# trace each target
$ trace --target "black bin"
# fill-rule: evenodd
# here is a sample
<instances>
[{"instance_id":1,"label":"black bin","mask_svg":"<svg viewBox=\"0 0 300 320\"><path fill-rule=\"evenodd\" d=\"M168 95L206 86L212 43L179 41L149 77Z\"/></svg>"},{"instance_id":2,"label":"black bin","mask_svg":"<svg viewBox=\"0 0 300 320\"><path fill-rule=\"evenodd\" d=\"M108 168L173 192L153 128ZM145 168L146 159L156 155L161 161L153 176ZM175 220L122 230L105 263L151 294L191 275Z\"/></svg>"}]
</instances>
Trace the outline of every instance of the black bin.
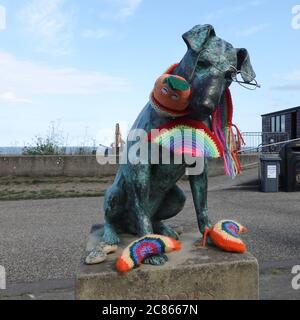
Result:
<instances>
[{"instance_id":1,"label":"black bin","mask_svg":"<svg viewBox=\"0 0 300 320\"><path fill-rule=\"evenodd\" d=\"M288 143L283 146L280 152L280 156L282 160L281 164L281 168L280 181L283 190L289 192L300 191L300 141L296 141L294 142Z\"/></svg>"},{"instance_id":2,"label":"black bin","mask_svg":"<svg viewBox=\"0 0 300 320\"><path fill-rule=\"evenodd\" d=\"M278 192L279 190L279 180L280 164L281 158L277 156L270 156L264 155L260 157L260 169L261 187L261 191L266 192Z\"/></svg>"}]
</instances>

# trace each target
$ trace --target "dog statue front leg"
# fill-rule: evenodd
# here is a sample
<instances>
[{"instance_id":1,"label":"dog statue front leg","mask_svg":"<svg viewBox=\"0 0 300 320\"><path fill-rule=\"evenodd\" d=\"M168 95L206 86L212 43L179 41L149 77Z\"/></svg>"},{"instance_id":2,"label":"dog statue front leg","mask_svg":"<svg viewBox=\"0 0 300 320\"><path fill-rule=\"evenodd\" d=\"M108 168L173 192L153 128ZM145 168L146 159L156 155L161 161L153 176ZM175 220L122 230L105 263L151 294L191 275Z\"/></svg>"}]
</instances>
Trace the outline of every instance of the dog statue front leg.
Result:
<instances>
[{"instance_id":1,"label":"dog statue front leg","mask_svg":"<svg viewBox=\"0 0 300 320\"><path fill-rule=\"evenodd\" d=\"M198 224L199 229L202 234L204 234L206 228L211 228L211 223L208 216L207 199L207 187L208 189L207 174L208 168L207 164L207 160L205 158L204 169L203 174L197 175L190 175L189 178L193 199L194 204L196 212Z\"/></svg>"},{"instance_id":2,"label":"dog statue front leg","mask_svg":"<svg viewBox=\"0 0 300 320\"><path fill-rule=\"evenodd\" d=\"M105 219L103 239L104 242L111 245L117 245L120 241L116 229L116 221L121 219L125 200L125 196L124 192L117 184L113 184L105 193L104 204Z\"/></svg>"},{"instance_id":3,"label":"dog statue front leg","mask_svg":"<svg viewBox=\"0 0 300 320\"><path fill-rule=\"evenodd\" d=\"M153 228L152 221L148 212L148 204L145 200L145 194L143 197L142 195L138 197L135 197L135 203L131 208L134 212L136 216L137 228L138 235L141 237L146 235L153 234ZM156 255L148 258L143 261L144 264L158 265L162 265L166 263L168 259L166 255L162 254L158 255Z\"/></svg>"},{"instance_id":4,"label":"dog statue front leg","mask_svg":"<svg viewBox=\"0 0 300 320\"><path fill-rule=\"evenodd\" d=\"M136 213L137 219L137 232L140 237L150 234L153 234L153 228L151 220L147 213L146 214L145 210L140 207L139 209L138 207L138 212Z\"/></svg>"},{"instance_id":5,"label":"dog statue front leg","mask_svg":"<svg viewBox=\"0 0 300 320\"><path fill-rule=\"evenodd\" d=\"M136 226L138 235L142 237L154 233L153 229L152 218L150 211L149 213L150 207L149 199L151 180L150 179L151 170L150 166L145 165L141 165L132 172L130 186L128 186L130 190L131 200L130 210L132 210L136 218ZM163 265L168 259L166 255L161 254L148 258L143 261L144 264L159 265ZM155 201L155 198L150 200Z\"/></svg>"}]
</instances>

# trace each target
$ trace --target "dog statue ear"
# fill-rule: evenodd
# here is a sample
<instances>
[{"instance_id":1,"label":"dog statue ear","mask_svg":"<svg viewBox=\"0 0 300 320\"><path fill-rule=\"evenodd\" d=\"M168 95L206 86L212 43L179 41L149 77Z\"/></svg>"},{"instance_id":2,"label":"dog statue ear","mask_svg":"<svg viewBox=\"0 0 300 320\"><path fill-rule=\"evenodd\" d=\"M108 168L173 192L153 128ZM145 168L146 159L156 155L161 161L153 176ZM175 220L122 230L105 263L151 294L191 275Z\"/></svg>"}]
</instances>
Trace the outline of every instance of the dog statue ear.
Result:
<instances>
[{"instance_id":1,"label":"dog statue ear","mask_svg":"<svg viewBox=\"0 0 300 320\"><path fill-rule=\"evenodd\" d=\"M183 34L182 38L184 40L188 47L188 49L191 49L196 52L199 52L206 41L210 36L214 36L216 35L213 26L207 24L205 25L197 25L194 27L189 31Z\"/></svg>"},{"instance_id":2,"label":"dog statue ear","mask_svg":"<svg viewBox=\"0 0 300 320\"><path fill-rule=\"evenodd\" d=\"M254 79L255 79L256 75L254 71L250 61L250 57L248 52L247 49L242 48L240 49L236 49L237 51L237 69L243 72L241 74L244 81L249 83L250 82Z\"/></svg>"}]
</instances>

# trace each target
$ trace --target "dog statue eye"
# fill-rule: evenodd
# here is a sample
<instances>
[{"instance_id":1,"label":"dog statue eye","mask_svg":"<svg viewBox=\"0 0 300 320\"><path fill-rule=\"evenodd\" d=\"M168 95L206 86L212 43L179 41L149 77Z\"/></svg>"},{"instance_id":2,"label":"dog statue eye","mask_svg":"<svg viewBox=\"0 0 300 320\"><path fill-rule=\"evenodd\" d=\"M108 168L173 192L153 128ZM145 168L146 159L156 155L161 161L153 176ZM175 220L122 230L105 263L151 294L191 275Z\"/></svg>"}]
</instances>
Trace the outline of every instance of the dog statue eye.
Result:
<instances>
[{"instance_id":1,"label":"dog statue eye","mask_svg":"<svg viewBox=\"0 0 300 320\"><path fill-rule=\"evenodd\" d=\"M167 87L163 87L161 90L162 93L166 95L167 95L169 91Z\"/></svg>"},{"instance_id":2,"label":"dog statue eye","mask_svg":"<svg viewBox=\"0 0 300 320\"><path fill-rule=\"evenodd\" d=\"M179 99L179 95L175 93L171 96L172 101L173 100L178 101Z\"/></svg>"},{"instance_id":3,"label":"dog statue eye","mask_svg":"<svg viewBox=\"0 0 300 320\"><path fill-rule=\"evenodd\" d=\"M200 59L198 63L199 63L201 67L209 67L213 65L213 64L210 60L206 59Z\"/></svg>"}]
</instances>

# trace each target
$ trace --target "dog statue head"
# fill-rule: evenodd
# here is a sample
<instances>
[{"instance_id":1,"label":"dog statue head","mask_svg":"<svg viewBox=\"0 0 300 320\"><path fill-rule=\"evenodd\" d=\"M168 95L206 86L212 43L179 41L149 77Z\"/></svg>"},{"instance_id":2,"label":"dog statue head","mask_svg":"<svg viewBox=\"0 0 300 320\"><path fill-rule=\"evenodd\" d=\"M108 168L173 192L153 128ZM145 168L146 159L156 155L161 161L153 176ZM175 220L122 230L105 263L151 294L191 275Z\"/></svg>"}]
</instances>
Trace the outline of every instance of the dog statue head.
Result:
<instances>
[{"instance_id":1,"label":"dog statue head","mask_svg":"<svg viewBox=\"0 0 300 320\"><path fill-rule=\"evenodd\" d=\"M231 44L217 37L213 26L209 25L197 25L187 32L183 34L183 39L187 45L188 50L174 73L183 77L190 83L192 90L189 107L192 111L199 119L204 120L213 113L216 107L220 102L226 88L230 86L233 80L233 74L240 73L245 83L250 83L256 76L251 64L249 55L247 50L243 48L239 49L234 48Z\"/></svg>"}]
</instances>

